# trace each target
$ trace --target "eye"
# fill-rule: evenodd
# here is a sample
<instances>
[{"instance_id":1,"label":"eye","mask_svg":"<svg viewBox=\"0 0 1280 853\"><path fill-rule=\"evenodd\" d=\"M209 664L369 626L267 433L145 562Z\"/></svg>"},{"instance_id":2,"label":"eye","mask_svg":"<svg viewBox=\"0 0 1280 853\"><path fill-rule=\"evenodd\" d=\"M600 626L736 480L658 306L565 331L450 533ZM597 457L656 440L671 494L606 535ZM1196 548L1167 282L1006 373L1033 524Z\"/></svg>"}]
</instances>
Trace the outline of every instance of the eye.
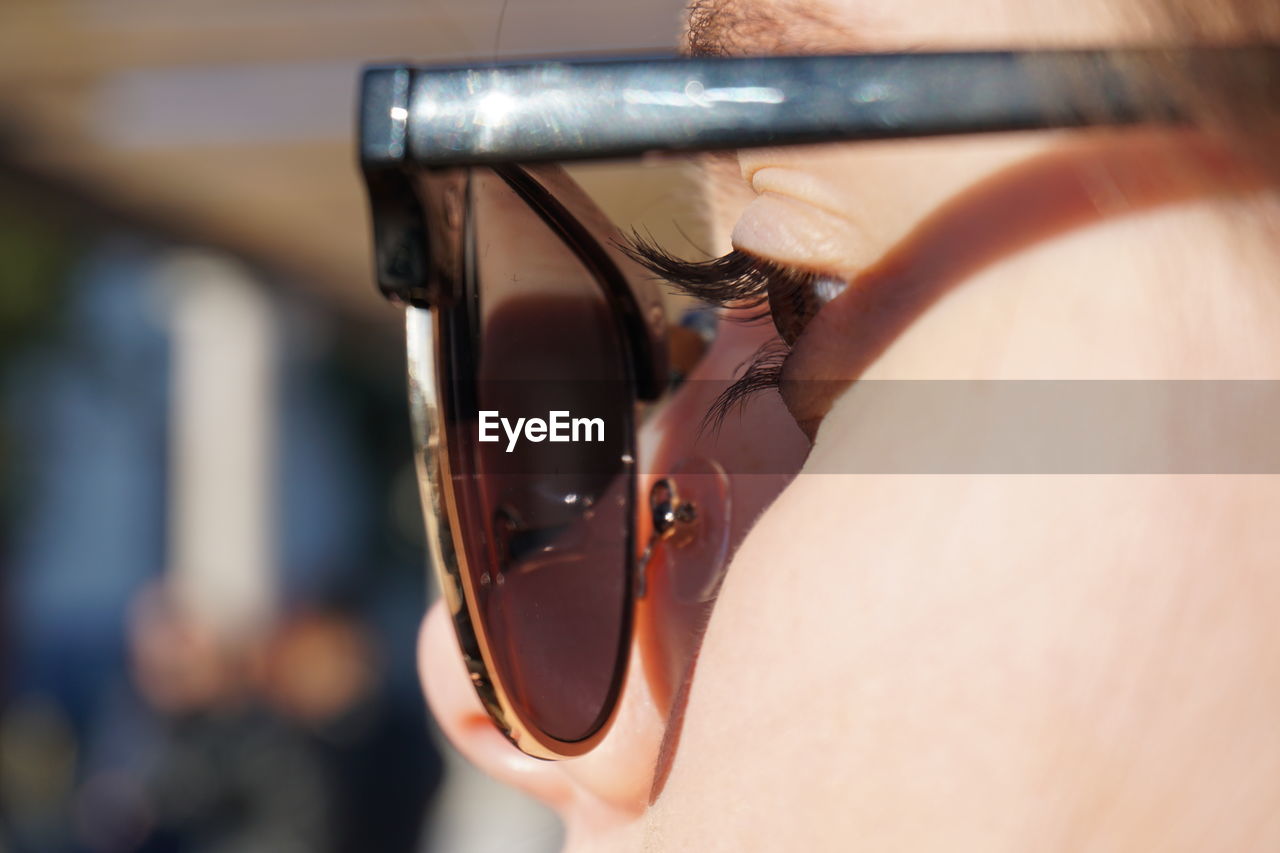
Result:
<instances>
[{"instance_id":1,"label":"eye","mask_svg":"<svg viewBox=\"0 0 1280 853\"><path fill-rule=\"evenodd\" d=\"M772 268L766 278L769 309L779 336L789 347L793 345L819 310L846 289L848 285L846 281L833 277L799 270L759 261L760 265Z\"/></svg>"},{"instance_id":2,"label":"eye","mask_svg":"<svg viewBox=\"0 0 1280 853\"><path fill-rule=\"evenodd\" d=\"M772 321L778 336L766 343L745 366L738 378L720 395L707 414L702 426L716 428L728 414L755 393L778 386L784 364L792 346L818 311L847 288L847 282L836 277L778 264L736 249L721 257L705 261L689 261L675 257L651 241L635 233L622 248L636 261L681 292L725 309L729 317L740 322Z\"/></svg>"}]
</instances>

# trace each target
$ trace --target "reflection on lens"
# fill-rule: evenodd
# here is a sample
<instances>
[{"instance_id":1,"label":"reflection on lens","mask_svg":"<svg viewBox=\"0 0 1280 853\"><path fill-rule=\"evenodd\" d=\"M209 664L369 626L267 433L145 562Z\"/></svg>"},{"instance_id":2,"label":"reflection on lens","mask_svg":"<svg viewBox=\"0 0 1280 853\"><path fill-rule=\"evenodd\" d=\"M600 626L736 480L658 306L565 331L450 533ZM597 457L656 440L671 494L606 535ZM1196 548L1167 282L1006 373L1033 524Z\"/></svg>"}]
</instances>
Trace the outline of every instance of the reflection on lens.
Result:
<instances>
[{"instance_id":1,"label":"reflection on lens","mask_svg":"<svg viewBox=\"0 0 1280 853\"><path fill-rule=\"evenodd\" d=\"M560 741L571 742L590 737L608 720L620 686L630 632L630 524L632 509L632 383L615 314L604 291L575 255L498 173L478 169L471 177L471 214L468 248L474 275L464 299L447 314L452 378L445 386L453 426L451 456L462 463L452 472L465 560L494 671L515 710L527 724ZM479 441L481 411L489 414L496 440ZM580 440L558 440L545 429L556 418L567 435ZM522 429L538 421L544 429Z\"/></svg>"}]
</instances>

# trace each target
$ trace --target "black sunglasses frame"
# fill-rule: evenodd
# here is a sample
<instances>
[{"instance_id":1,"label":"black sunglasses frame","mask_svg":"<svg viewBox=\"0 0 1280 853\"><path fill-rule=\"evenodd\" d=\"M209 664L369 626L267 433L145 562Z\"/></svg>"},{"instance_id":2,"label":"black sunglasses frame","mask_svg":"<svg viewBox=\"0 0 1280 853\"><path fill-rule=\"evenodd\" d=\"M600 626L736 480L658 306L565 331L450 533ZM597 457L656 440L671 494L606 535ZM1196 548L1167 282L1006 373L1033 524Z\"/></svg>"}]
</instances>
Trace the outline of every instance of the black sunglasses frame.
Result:
<instances>
[{"instance_id":1,"label":"black sunglasses frame","mask_svg":"<svg viewBox=\"0 0 1280 853\"><path fill-rule=\"evenodd\" d=\"M379 66L364 71L359 105L359 156L373 207L377 282L386 298L416 306L436 305L446 295L432 292L427 273L426 213L406 179L412 172L473 165L567 161L845 141L1188 121L1185 105L1158 81L1160 71L1192 78L1274 80L1280 77L1280 47L1262 45L1195 49L1126 48L1122 49L875 54L735 58L580 59L466 66Z\"/></svg>"}]
</instances>

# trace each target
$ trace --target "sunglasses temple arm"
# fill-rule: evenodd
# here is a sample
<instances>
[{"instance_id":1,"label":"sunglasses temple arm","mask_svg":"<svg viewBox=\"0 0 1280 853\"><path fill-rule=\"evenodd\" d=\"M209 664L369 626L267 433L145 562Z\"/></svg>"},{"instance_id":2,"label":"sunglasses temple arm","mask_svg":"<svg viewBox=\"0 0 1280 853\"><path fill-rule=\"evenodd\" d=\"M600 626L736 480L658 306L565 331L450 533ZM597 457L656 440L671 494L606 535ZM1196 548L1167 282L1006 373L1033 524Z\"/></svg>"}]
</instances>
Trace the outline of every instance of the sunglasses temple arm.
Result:
<instances>
[{"instance_id":1,"label":"sunglasses temple arm","mask_svg":"<svg viewBox=\"0 0 1280 853\"><path fill-rule=\"evenodd\" d=\"M383 67L364 72L362 110L362 162L423 167L633 156L660 151L690 151L1036 129L1185 121L1184 110L1162 82L1170 73L1261 80L1280 72L1280 49L1265 46L1233 48L882 54L835 56L541 62L521 65L441 68Z\"/></svg>"}]
</instances>

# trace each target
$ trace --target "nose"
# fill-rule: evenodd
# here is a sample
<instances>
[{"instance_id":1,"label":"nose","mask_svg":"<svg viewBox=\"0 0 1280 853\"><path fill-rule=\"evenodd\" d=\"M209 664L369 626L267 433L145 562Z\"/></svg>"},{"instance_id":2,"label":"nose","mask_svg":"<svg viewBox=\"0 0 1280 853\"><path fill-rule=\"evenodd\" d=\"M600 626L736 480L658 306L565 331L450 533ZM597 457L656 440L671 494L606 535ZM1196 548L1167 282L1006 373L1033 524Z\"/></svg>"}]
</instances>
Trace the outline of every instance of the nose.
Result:
<instances>
[{"instance_id":1,"label":"nose","mask_svg":"<svg viewBox=\"0 0 1280 853\"><path fill-rule=\"evenodd\" d=\"M501 782L525 791L558 811L566 806L571 795L571 787L563 774L556 772L553 763L535 760L516 750L495 727L479 701L457 648L457 644L445 605L441 599L432 606L423 622L419 638L419 662L422 682L431 711L448 738L467 759Z\"/></svg>"},{"instance_id":2,"label":"nose","mask_svg":"<svg viewBox=\"0 0 1280 853\"><path fill-rule=\"evenodd\" d=\"M560 761L546 761L528 756L505 739L484 711L460 656L447 609L441 600L430 607L419 637L420 674L430 709L447 737L469 761L500 782L515 787L556 810L570 828L588 826L603 829L623 825L638 816L647 802L648 787L661 733L661 716L644 678L629 676L619 701L618 713L607 737L588 755Z\"/></svg>"}]
</instances>

